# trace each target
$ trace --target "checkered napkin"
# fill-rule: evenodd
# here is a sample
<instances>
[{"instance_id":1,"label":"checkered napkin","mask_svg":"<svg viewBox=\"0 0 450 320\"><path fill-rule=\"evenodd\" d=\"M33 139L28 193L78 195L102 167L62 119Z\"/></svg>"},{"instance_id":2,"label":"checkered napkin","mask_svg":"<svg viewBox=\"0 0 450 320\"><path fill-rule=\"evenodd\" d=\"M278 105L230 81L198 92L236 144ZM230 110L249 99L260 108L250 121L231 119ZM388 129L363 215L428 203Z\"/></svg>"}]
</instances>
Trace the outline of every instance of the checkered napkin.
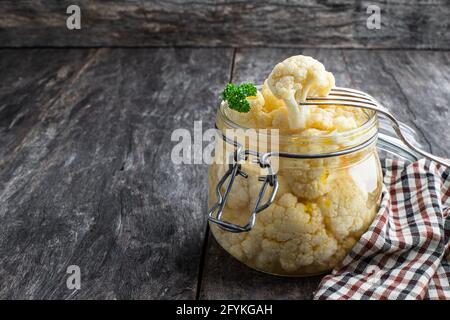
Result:
<instances>
[{"instance_id":1,"label":"checkered napkin","mask_svg":"<svg viewBox=\"0 0 450 320\"><path fill-rule=\"evenodd\" d=\"M450 299L450 169L424 159L411 164L393 160L385 160L382 164L384 175L384 187L381 207L369 230L365 233L344 260L342 264L329 275L325 276L314 295L314 299Z\"/></svg>"}]
</instances>

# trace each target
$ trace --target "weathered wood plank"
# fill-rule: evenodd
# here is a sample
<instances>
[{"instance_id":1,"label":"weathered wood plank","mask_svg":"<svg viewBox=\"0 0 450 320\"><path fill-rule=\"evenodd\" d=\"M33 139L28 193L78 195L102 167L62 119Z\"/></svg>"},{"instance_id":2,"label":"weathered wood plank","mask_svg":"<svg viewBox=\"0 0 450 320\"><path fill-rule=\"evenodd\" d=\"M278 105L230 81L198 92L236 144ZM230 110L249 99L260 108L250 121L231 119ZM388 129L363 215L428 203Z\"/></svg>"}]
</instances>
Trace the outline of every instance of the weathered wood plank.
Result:
<instances>
[{"instance_id":1,"label":"weathered wood plank","mask_svg":"<svg viewBox=\"0 0 450 320\"><path fill-rule=\"evenodd\" d=\"M278 0L271 1L217 0L178 0L166 1L156 0L136 1L132 0L118 1L83 0L77 1L82 13L82 29L71 31L66 28L66 8L72 1L24 0L0 1L0 45L5 46L180 46L275 46L302 47L397 48L450 48L450 30L449 26L450 4L447 0L395 0L391 1L375 0L292 1ZM381 30L369 30L365 24L369 15L366 11L369 4L379 6L381 10Z\"/></svg>"},{"instance_id":2,"label":"weathered wood plank","mask_svg":"<svg viewBox=\"0 0 450 320\"><path fill-rule=\"evenodd\" d=\"M206 171L204 166L174 165L170 160L172 130L176 128L192 128L194 120L206 119L206 125L212 126L217 105L216 94L228 79L232 55L231 49L122 49L74 50L47 49L43 50L0 50L0 157L0 298L20 298L51 299L59 298L178 299L195 297L205 224L206 198ZM66 267L73 264L81 267L81 290L73 292L66 287Z\"/></svg>"},{"instance_id":3,"label":"weathered wood plank","mask_svg":"<svg viewBox=\"0 0 450 320\"><path fill-rule=\"evenodd\" d=\"M386 74L392 77L396 85L394 88L400 100L398 106L402 106L406 113L401 116L408 121L424 138L425 145L428 145L430 150L437 155L450 158L450 52L419 52L409 51L404 53L395 54L387 52L380 52L379 56ZM387 105L397 112L398 108L394 107L396 101L392 101Z\"/></svg>"},{"instance_id":4,"label":"weathered wood plank","mask_svg":"<svg viewBox=\"0 0 450 320\"><path fill-rule=\"evenodd\" d=\"M320 60L335 74L337 84L367 91L391 108L398 118L419 130L424 144L429 145L435 154L450 157L450 130L449 126L450 114L450 68L449 64L450 52L410 51L342 50L309 49L305 50L265 48L267 49L238 49L235 61L233 81L237 83L247 81L261 83L266 78L274 64L290 56L298 54L310 55ZM239 263L222 249L210 234L205 262L200 297L204 299L306 299L310 298L321 278L294 278L286 279L263 274L252 270Z\"/></svg>"}]
</instances>

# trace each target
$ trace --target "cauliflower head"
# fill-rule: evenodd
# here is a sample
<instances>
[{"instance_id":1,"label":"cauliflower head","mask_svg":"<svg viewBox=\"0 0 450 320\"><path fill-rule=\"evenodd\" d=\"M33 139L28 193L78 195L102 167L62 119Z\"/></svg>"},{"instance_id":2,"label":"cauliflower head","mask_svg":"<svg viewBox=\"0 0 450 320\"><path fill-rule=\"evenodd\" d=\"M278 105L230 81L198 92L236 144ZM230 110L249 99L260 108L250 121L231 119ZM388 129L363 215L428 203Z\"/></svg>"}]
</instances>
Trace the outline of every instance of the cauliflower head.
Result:
<instances>
[{"instance_id":1,"label":"cauliflower head","mask_svg":"<svg viewBox=\"0 0 450 320\"><path fill-rule=\"evenodd\" d=\"M272 71L267 79L267 83L274 96L284 101L289 111L289 126L294 129L297 128L304 128L306 125L306 119L308 112L308 108L304 107L299 107L298 102L304 102L307 96L326 96L334 85L335 81L333 74L326 71L322 63L308 56L299 55L293 56L277 64Z\"/></svg>"}]
</instances>

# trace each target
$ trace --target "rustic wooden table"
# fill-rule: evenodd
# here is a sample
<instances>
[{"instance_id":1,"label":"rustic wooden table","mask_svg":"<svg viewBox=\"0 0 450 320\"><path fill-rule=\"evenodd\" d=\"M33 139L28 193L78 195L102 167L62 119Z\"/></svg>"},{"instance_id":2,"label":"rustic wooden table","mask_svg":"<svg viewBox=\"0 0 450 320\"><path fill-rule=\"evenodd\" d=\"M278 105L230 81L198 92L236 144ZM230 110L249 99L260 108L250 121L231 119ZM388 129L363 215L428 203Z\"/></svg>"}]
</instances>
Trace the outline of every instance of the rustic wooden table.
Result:
<instances>
[{"instance_id":1,"label":"rustic wooden table","mask_svg":"<svg viewBox=\"0 0 450 320\"><path fill-rule=\"evenodd\" d=\"M222 250L209 234L206 225L206 165L174 165L170 160L172 131L177 128L193 129L194 120L202 120L204 129L213 127L219 92L226 82L262 81L275 63L290 55L305 54L317 57L335 74L339 85L363 89L385 103L403 121L414 127L429 150L440 156L450 157L450 51L301 49L239 48L177 48L101 49L0 49L0 204L0 299L26 298L47 299L61 298L138 299L309 299L321 278L279 278L254 271L237 262ZM81 290L72 291L66 288L66 267L77 264L81 270Z\"/></svg>"}]
</instances>

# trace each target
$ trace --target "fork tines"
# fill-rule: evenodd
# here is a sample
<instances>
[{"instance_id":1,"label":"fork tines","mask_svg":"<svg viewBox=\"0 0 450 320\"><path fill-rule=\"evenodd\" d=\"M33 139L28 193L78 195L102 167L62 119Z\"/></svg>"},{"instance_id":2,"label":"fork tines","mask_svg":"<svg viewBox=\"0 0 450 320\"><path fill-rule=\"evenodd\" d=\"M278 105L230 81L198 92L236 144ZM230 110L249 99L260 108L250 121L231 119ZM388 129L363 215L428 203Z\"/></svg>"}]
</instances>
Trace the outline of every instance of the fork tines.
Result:
<instances>
[{"instance_id":1,"label":"fork tines","mask_svg":"<svg viewBox=\"0 0 450 320\"><path fill-rule=\"evenodd\" d=\"M307 97L306 102L300 102L300 105L333 105L350 106L373 109L371 107L379 107L379 105L375 99L369 95L361 91L356 90L348 88L336 87L331 89L330 94L326 97Z\"/></svg>"},{"instance_id":2,"label":"fork tines","mask_svg":"<svg viewBox=\"0 0 450 320\"><path fill-rule=\"evenodd\" d=\"M410 143L401 130L402 125L401 124L390 111L378 102L371 96L361 91L347 88L337 87L331 89L330 94L326 97L307 97L306 101L299 104L302 105L332 105L356 107L373 110L386 116L391 122L395 132L405 145L421 155L450 168L450 161L447 160L429 153L415 146L414 144Z\"/></svg>"}]
</instances>

